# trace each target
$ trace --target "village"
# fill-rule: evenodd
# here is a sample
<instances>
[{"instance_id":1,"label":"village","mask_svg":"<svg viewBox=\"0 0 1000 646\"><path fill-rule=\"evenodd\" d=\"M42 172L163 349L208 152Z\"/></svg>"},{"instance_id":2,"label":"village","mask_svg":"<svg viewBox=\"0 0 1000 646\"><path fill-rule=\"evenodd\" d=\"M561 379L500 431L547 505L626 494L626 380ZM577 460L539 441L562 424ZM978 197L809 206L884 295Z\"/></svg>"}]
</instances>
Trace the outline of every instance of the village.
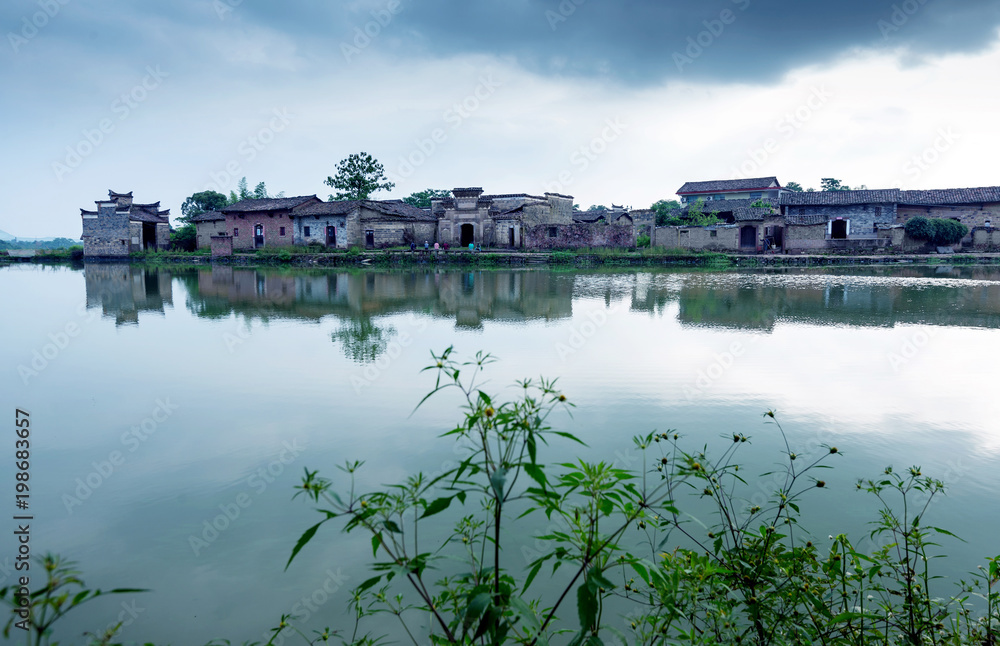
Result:
<instances>
[{"instance_id":1,"label":"village","mask_svg":"<svg viewBox=\"0 0 1000 646\"><path fill-rule=\"evenodd\" d=\"M431 198L429 208L421 208L400 200L353 200L325 201L316 196L250 198L189 218L196 230L196 248L220 257L258 249L303 247L326 250L409 248L470 248L503 251L541 251L583 249L633 249L640 246L746 254L889 253L948 253L956 251L989 251L1000 248L1000 230L992 225L1000 216L1000 186L931 190L884 189L803 191L783 187L776 177L685 182L676 192L680 207L668 225L653 208L635 209L615 205L582 211L575 207L573 196L547 192L540 196L527 193L486 194L481 187L453 188L448 195ZM109 191L108 199L96 201L96 210L81 209L85 258L121 258L138 251L170 249L170 212L158 203L134 203L132 194ZM952 221L951 238L933 236L934 226L906 227L909 221L921 218L929 222Z\"/></svg>"}]
</instances>

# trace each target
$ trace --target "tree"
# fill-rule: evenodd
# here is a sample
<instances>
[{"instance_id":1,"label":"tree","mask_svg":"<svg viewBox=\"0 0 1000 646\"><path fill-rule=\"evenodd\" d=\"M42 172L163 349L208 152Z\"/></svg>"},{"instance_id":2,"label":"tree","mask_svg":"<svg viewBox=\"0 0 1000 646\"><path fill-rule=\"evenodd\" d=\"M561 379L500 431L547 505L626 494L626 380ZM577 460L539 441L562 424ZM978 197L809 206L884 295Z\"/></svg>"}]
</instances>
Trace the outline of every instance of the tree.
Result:
<instances>
[{"instance_id":1,"label":"tree","mask_svg":"<svg viewBox=\"0 0 1000 646\"><path fill-rule=\"evenodd\" d=\"M690 205L685 216L686 224L694 226L708 226L718 224L719 220L717 216L718 211L713 211L707 214L703 212L704 200L700 198Z\"/></svg>"},{"instance_id":2,"label":"tree","mask_svg":"<svg viewBox=\"0 0 1000 646\"><path fill-rule=\"evenodd\" d=\"M212 211L216 211L230 203L224 194L212 190L208 190L193 194L185 200L181 207L182 216L176 219L182 222L189 222L191 218L202 213Z\"/></svg>"},{"instance_id":3,"label":"tree","mask_svg":"<svg viewBox=\"0 0 1000 646\"><path fill-rule=\"evenodd\" d=\"M679 211L681 210L681 206L679 202L675 200L659 200L649 207L656 213L656 226L667 226L680 224Z\"/></svg>"},{"instance_id":4,"label":"tree","mask_svg":"<svg viewBox=\"0 0 1000 646\"><path fill-rule=\"evenodd\" d=\"M795 182L788 182L784 187L784 189L789 191L796 192L803 192L803 188L799 183Z\"/></svg>"},{"instance_id":5,"label":"tree","mask_svg":"<svg viewBox=\"0 0 1000 646\"><path fill-rule=\"evenodd\" d=\"M450 197L450 191L446 190L438 190L429 188L422 191L414 192L410 196L403 198L403 202L418 208L430 208L432 199L445 198Z\"/></svg>"},{"instance_id":6,"label":"tree","mask_svg":"<svg viewBox=\"0 0 1000 646\"><path fill-rule=\"evenodd\" d=\"M943 218L928 219L921 216L917 216L907 221L904 230L909 237L916 240L924 240L936 246L948 246L956 244L969 233L967 226L955 220Z\"/></svg>"},{"instance_id":7,"label":"tree","mask_svg":"<svg viewBox=\"0 0 1000 646\"><path fill-rule=\"evenodd\" d=\"M352 200L367 200L371 194L381 190L392 190L396 185L392 182L385 181L384 167L374 158L365 152L351 155L338 163L336 176L326 178L325 184L339 190L338 194L329 196L331 201Z\"/></svg>"},{"instance_id":8,"label":"tree","mask_svg":"<svg viewBox=\"0 0 1000 646\"><path fill-rule=\"evenodd\" d=\"M170 232L170 245L172 249L187 251L194 251L197 246L197 236L195 223L186 223L185 225Z\"/></svg>"},{"instance_id":9,"label":"tree","mask_svg":"<svg viewBox=\"0 0 1000 646\"><path fill-rule=\"evenodd\" d=\"M842 184L841 180L833 178L821 178L822 191L846 191L851 190L849 186Z\"/></svg>"},{"instance_id":10,"label":"tree","mask_svg":"<svg viewBox=\"0 0 1000 646\"><path fill-rule=\"evenodd\" d=\"M602 205L595 204L590 206L587 210L589 212L601 211L605 211L609 210L606 206Z\"/></svg>"}]
</instances>

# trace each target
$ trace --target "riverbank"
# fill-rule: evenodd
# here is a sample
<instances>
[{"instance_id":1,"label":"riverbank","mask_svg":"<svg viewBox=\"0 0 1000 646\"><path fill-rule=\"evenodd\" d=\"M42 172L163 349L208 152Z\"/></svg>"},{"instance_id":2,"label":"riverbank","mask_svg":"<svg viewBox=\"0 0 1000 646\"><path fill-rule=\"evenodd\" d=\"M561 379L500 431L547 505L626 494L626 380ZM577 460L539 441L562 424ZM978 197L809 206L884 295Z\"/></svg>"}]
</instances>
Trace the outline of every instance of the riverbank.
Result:
<instances>
[{"instance_id":1,"label":"riverbank","mask_svg":"<svg viewBox=\"0 0 1000 646\"><path fill-rule=\"evenodd\" d=\"M157 252L135 253L123 258L86 258L86 262L122 262L152 265L203 265L264 266L285 265L303 267L384 267L388 266L447 265L489 267L551 266L556 267L626 266L654 266L661 265L727 267L787 267L916 264L972 264L989 265L1000 264L1000 253L914 254L847 255L839 254L786 255L778 254L733 254L660 249L633 250L589 249L567 251L531 252L485 251L481 252L405 250L360 251L356 250L327 253L304 253L280 249L236 254L223 257L211 257L207 252ZM80 262L84 259L77 254L51 252L25 257L0 255L0 264Z\"/></svg>"}]
</instances>

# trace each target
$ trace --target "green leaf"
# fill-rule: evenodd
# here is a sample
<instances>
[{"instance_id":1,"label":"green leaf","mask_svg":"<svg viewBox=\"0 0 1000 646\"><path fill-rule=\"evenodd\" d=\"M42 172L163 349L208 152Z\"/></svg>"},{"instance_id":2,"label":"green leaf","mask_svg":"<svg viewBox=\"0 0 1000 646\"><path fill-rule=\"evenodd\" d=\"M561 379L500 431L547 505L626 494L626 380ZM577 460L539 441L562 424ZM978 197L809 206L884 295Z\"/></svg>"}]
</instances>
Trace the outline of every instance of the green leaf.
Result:
<instances>
[{"instance_id":1,"label":"green leaf","mask_svg":"<svg viewBox=\"0 0 1000 646\"><path fill-rule=\"evenodd\" d=\"M389 531L393 533L402 533L401 529L398 526L394 521L390 520L385 520L383 524L385 528Z\"/></svg>"},{"instance_id":2,"label":"green leaf","mask_svg":"<svg viewBox=\"0 0 1000 646\"><path fill-rule=\"evenodd\" d=\"M470 627L475 620L480 616L490 603L491 599L490 593L486 592L481 592L472 597L467 606L463 623L466 630Z\"/></svg>"},{"instance_id":3,"label":"green leaf","mask_svg":"<svg viewBox=\"0 0 1000 646\"><path fill-rule=\"evenodd\" d=\"M547 480L544 474L542 467L534 464L525 464L524 467L525 473L541 486L544 491L547 485Z\"/></svg>"},{"instance_id":4,"label":"green leaf","mask_svg":"<svg viewBox=\"0 0 1000 646\"><path fill-rule=\"evenodd\" d=\"M588 575L587 580L596 593L598 588L602 588L606 591L611 591L617 586L602 575L602 573L594 569Z\"/></svg>"},{"instance_id":5,"label":"green leaf","mask_svg":"<svg viewBox=\"0 0 1000 646\"><path fill-rule=\"evenodd\" d=\"M313 537L316 533L318 529L327 520L324 520L307 529L298 540L292 551L285 568L286 571L295 557L299 552Z\"/></svg>"},{"instance_id":6,"label":"green leaf","mask_svg":"<svg viewBox=\"0 0 1000 646\"><path fill-rule=\"evenodd\" d=\"M596 623L598 608L598 601L593 589L587 582L579 586L577 593L577 608L582 631L589 632Z\"/></svg>"},{"instance_id":7,"label":"green leaf","mask_svg":"<svg viewBox=\"0 0 1000 646\"><path fill-rule=\"evenodd\" d=\"M376 576L366 580L357 587L356 590L357 593L361 593L375 585L381 578L381 576Z\"/></svg>"},{"instance_id":8,"label":"green leaf","mask_svg":"<svg viewBox=\"0 0 1000 646\"><path fill-rule=\"evenodd\" d=\"M378 534L373 535L371 540L373 551L373 556L377 556L377 551L381 544L381 536L382 535Z\"/></svg>"},{"instance_id":9,"label":"green leaf","mask_svg":"<svg viewBox=\"0 0 1000 646\"><path fill-rule=\"evenodd\" d=\"M509 603L510 608L514 611L515 616L520 618L534 631L539 630L541 625L535 612L530 607L530 606L519 597L514 596L510 598Z\"/></svg>"},{"instance_id":10,"label":"green leaf","mask_svg":"<svg viewBox=\"0 0 1000 646\"><path fill-rule=\"evenodd\" d=\"M443 497L435 500L426 506L424 513L419 518L425 518L434 515L443 511L449 507L453 497Z\"/></svg>"}]
</instances>

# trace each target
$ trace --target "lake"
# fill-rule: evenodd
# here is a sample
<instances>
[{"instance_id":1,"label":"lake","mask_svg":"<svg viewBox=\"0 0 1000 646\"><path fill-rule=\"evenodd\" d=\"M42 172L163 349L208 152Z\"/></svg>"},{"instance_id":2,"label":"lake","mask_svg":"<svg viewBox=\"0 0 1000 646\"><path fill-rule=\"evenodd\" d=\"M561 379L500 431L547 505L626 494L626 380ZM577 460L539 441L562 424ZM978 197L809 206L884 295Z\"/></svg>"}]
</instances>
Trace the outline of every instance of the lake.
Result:
<instances>
[{"instance_id":1,"label":"lake","mask_svg":"<svg viewBox=\"0 0 1000 646\"><path fill-rule=\"evenodd\" d=\"M365 460L360 487L397 482L418 471L438 473L458 455L439 435L460 421L456 398L445 394L413 410L433 385L429 354L452 345L463 358L483 349L499 358L487 371L489 391L511 396L514 379L552 377L576 408L553 418L555 428L575 432L588 447L554 443L541 456L554 461L578 457L637 468L631 436L676 428L694 449L724 450L734 431L752 436L739 460L751 474L767 471L780 461L783 443L763 413L773 410L793 445L805 453L825 444L839 447L824 491L813 492L803 517L819 541L844 530L862 543L875 508L854 481L914 465L948 484L948 496L930 508L931 522L960 534L967 543L947 542L943 574L959 576L998 552L1000 471L1000 268L917 266L726 271L686 269L457 271L431 268L393 272L233 268L152 268L123 264L89 264L84 268L14 265L0 269L3 408L11 421L16 407L30 412L32 425L31 500L33 554L53 551L76 561L90 587L138 587L152 591L97 602L67 619L57 633L69 643L122 619L124 640L197 645L214 638L259 640L283 613L302 612L302 598L318 599L308 626L344 625L348 590L365 579L371 548L367 537L342 534L331 522L285 572L284 565L298 536L320 518L305 500L291 498L305 467L334 478L346 459ZM8 532L0 557L2 585L10 585L16 545ZM512 549L509 563L516 568L523 557Z\"/></svg>"}]
</instances>

